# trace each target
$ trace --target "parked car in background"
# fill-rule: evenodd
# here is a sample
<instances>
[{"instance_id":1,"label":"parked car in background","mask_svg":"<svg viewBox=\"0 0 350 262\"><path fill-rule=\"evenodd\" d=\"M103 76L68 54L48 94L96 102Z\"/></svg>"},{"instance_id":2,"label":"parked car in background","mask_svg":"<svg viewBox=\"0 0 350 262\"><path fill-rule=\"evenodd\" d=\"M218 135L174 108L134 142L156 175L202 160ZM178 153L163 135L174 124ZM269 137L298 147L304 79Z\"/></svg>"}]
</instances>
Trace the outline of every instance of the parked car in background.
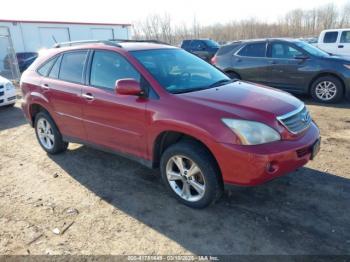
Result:
<instances>
[{"instance_id":1,"label":"parked car in background","mask_svg":"<svg viewBox=\"0 0 350 262\"><path fill-rule=\"evenodd\" d=\"M318 37L310 37L308 38L300 38L299 40L303 41L317 47L318 41Z\"/></svg>"},{"instance_id":2,"label":"parked car in background","mask_svg":"<svg viewBox=\"0 0 350 262\"><path fill-rule=\"evenodd\" d=\"M26 117L35 130L39 144L50 154L56 154L66 150L69 142L83 143L108 151L122 154L153 168L160 168L165 185L178 200L191 207L202 208L212 203L222 195L224 183L249 186L257 185L286 174L304 165L317 154L320 144L319 130L302 102L288 93L239 81L232 80L212 65L181 49L172 46L152 43L122 42L102 42L53 49L37 59L22 75L21 84L24 99L22 106Z\"/></svg>"},{"instance_id":3,"label":"parked car in background","mask_svg":"<svg viewBox=\"0 0 350 262\"><path fill-rule=\"evenodd\" d=\"M196 55L204 60L209 62L211 58L215 55L220 46L218 43L210 39L193 39L191 40L183 40L181 46L181 48L191 53Z\"/></svg>"},{"instance_id":4,"label":"parked car in background","mask_svg":"<svg viewBox=\"0 0 350 262\"><path fill-rule=\"evenodd\" d=\"M21 73L27 69L34 61L38 56L38 53L36 52L18 52L20 53L16 53L16 56L18 64L19 69ZM11 69L11 60L10 55L7 55L4 60L4 68L7 69Z\"/></svg>"},{"instance_id":5,"label":"parked car in background","mask_svg":"<svg viewBox=\"0 0 350 262\"><path fill-rule=\"evenodd\" d=\"M212 63L232 78L237 78L282 89L289 92L299 94L311 94L314 99L320 102L327 103L334 103L340 101L345 95L349 95L350 91L350 60L344 58L333 56L303 41L291 39L263 39L257 40L238 41L221 47L213 58Z\"/></svg>"},{"instance_id":6,"label":"parked car in background","mask_svg":"<svg viewBox=\"0 0 350 262\"><path fill-rule=\"evenodd\" d=\"M350 58L350 29L328 29L330 30L325 30L320 33L318 40L317 46L321 49L328 53L336 55L345 56L349 56Z\"/></svg>"},{"instance_id":7,"label":"parked car in background","mask_svg":"<svg viewBox=\"0 0 350 262\"><path fill-rule=\"evenodd\" d=\"M0 106L13 106L16 102L16 91L15 87L12 83L12 82L5 78L1 76L0 77Z\"/></svg>"}]
</instances>

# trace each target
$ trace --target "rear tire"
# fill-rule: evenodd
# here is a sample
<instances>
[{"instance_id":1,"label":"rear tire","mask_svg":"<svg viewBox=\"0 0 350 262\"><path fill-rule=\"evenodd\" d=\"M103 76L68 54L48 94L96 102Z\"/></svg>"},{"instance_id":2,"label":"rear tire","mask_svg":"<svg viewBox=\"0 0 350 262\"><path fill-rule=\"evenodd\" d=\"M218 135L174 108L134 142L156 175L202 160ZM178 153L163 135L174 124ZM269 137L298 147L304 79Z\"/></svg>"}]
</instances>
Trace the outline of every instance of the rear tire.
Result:
<instances>
[{"instance_id":1,"label":"rear tire","mask_svg":"<svg viewBox=\"0 0 350 262\"><path fill-rule=\"evenodd\" d=\"M46 112L39 112L35 117L35 123L34 125L36 134L38 141L41 146L47 153L52 154L57 154L66 151L68 144L67 142L63 141L62 136L59 131L56 125L49 114Z\"/></svg>"},{"instance_id":2,"label":"rear tire","mask_svg":"<svg viewBox=\"0 0 350 262\"><path fill-rule=\"evenodd\" d=\"M173 145L166 149L161 158L161 173L164 184L171 193L177 200L186 205L193 208L203 208L213 203L221 197L223 193L223 185L220 172L215 161L205 147L195 142L183 140ZM179 166L183 167L181 172Z\"/></svg>"},{"instance_id":3,"label":"rear tire","mask_svg":"<svg viewBox=\"0 0 350 262\"><path fill-rule=\"evenodd\" d=\"M340 101L343 97L344 95L344 89L343 85L339 79L335 77L331 76L323 76L325 77L320 77L315 80L312 85L310 92L313 99L317 101L317 102L326 103L336 103Z\"/></svg>"}]
</instances>

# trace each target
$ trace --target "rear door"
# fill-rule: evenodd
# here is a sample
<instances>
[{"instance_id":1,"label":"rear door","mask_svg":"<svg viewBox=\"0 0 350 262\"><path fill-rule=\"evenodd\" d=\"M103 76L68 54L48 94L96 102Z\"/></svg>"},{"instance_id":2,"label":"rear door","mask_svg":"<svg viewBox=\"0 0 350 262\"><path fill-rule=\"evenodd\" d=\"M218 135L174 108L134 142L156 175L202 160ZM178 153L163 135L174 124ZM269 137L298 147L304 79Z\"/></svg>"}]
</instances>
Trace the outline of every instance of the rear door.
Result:
<instances>
[{"instance_id":1,"label":"rear door","mask_svg":"<svg viewBox=\"0 0 350 262\"><path fill-rule=\"evenodd\" d=\"M334 54L339 54L339 50L338 46L340 34L338 34L340 33L336 30L332 31L328 31L321 33L320 38L318 43L318 47L324 51Z\"/></svg>"},{"instance_id":2,"label":"rear door","mask_svg":"<svg viewBox=\"0 0 350 262\"><path fill-rule=\"evenodd\" d=\"M232 59L233 69L240 75L243 80L246 80L259 83L268 84L269 82L269 69L268 71L269 64L268 60L266 56L267 46L267 41L259 42L249 43L244 45L233 55Z\"/></svg>"},{"instance_id":3,"label":"rear door","mask_svg":"<svg viewBox=\"0 0 350 262\"><path fill-rule=\"evenodd\" d=\"M132 78L140 81L143 85L143 78L125 58L117 52L104 50L95 50L91 55L90 61L89 86L83 87L83 95L85 99L83 108L84 124L87 132L88 140L92 143L124 153L145 157L146 147L145 107L148 100L137 96L117 95L115 89L115 84L117 80L127 78Z\"/></svg>"},{"instance_id":4,"label":"rear door","mask_svg":"<svg viewBox=\"0 0 350 262\"><path fill-rule=\"evenodd\" d=\"M86 135L82 120L82 100L81 95L84 79L85 64L87 56L87 50L82 50L80 51L75 51L67 52L57 57L48 75L42 79L41 85L42 91L49 100L55 113L55 119L62 134L66 136L74 138L85 139Z\"/></svg>"},{"instance_id":5,"label":"rear door","mask_svg":"<svg viewBox=\"0 0 350 262\"><path fill-rule=\"evenodd\" d=\"M350 30L345 30L341 32L340 41L338 47L339 50L343 50L342 51L338 51L347 56L350 56Z\"/></svg>"},{"instance_id":6,"label":"rear door","mask_svg":"<svg viewBox=\"0 0 350 262\"><path fill-rule=\"evenodd\" d=\"M309 63L310 63L310 59L297 59L297 57L308 56L303 51L291 43L275 41L269 44L268 53L269 60L270 66L270 74L269 81L271 86L283 89L292 91L303 92L303 88L305 87L305 79L308 79L309 70L305 70Z\"/></svg>"}]
</instances>

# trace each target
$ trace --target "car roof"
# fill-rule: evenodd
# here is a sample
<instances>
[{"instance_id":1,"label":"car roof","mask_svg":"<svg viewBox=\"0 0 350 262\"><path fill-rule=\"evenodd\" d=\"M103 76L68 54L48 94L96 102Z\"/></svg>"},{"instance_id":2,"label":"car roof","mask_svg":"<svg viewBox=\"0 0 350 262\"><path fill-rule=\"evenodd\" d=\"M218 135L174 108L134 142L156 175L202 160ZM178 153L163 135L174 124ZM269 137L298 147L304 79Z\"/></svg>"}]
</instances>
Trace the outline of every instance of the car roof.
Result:
<instances>
[{"instance_id":1,"label":"car roof","mask_svg":"<svg viewBox=\"0 0 350 262\"><path fill-rule=\"evenodd\" d=\"M250 43L254 43L270 41L282 41L295 43L296 42L301 42L301 40L292 38L261 38L257 39L247 39L234 41L228 44L231 45L243 43L242 44Z\"/></svg>"},{"instance_id":2,"label":"car roof","mask_svg":"<svg viewBox=\"0 0 350 262\"><path fill-rule=\"evenodd\" d=\"M330 29L324 30L321 32L325 32L338 31L350 31L350 28L341 28L337 29Z\"/></svg>"}]
</instances>

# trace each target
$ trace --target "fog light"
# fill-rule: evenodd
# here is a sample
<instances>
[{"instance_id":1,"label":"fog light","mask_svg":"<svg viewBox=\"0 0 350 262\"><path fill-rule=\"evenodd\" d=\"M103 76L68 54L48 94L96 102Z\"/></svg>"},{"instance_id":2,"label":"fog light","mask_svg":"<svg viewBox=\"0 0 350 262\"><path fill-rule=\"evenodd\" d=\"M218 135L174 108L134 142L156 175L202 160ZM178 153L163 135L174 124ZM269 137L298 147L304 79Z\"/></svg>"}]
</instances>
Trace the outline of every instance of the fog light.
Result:
<instances>
[{"instance_id":1,"label":"fog light","mask_svg":"<svg viewBox=\"0 0 350 262\"><path fill-rule=\"evenodd\" d=\"M273 162L269 162L266 166L266 172L270 174L272 174L278 171L279 167L277 162L275 161L271 161Z\"/></svg>"}]
</instances>

